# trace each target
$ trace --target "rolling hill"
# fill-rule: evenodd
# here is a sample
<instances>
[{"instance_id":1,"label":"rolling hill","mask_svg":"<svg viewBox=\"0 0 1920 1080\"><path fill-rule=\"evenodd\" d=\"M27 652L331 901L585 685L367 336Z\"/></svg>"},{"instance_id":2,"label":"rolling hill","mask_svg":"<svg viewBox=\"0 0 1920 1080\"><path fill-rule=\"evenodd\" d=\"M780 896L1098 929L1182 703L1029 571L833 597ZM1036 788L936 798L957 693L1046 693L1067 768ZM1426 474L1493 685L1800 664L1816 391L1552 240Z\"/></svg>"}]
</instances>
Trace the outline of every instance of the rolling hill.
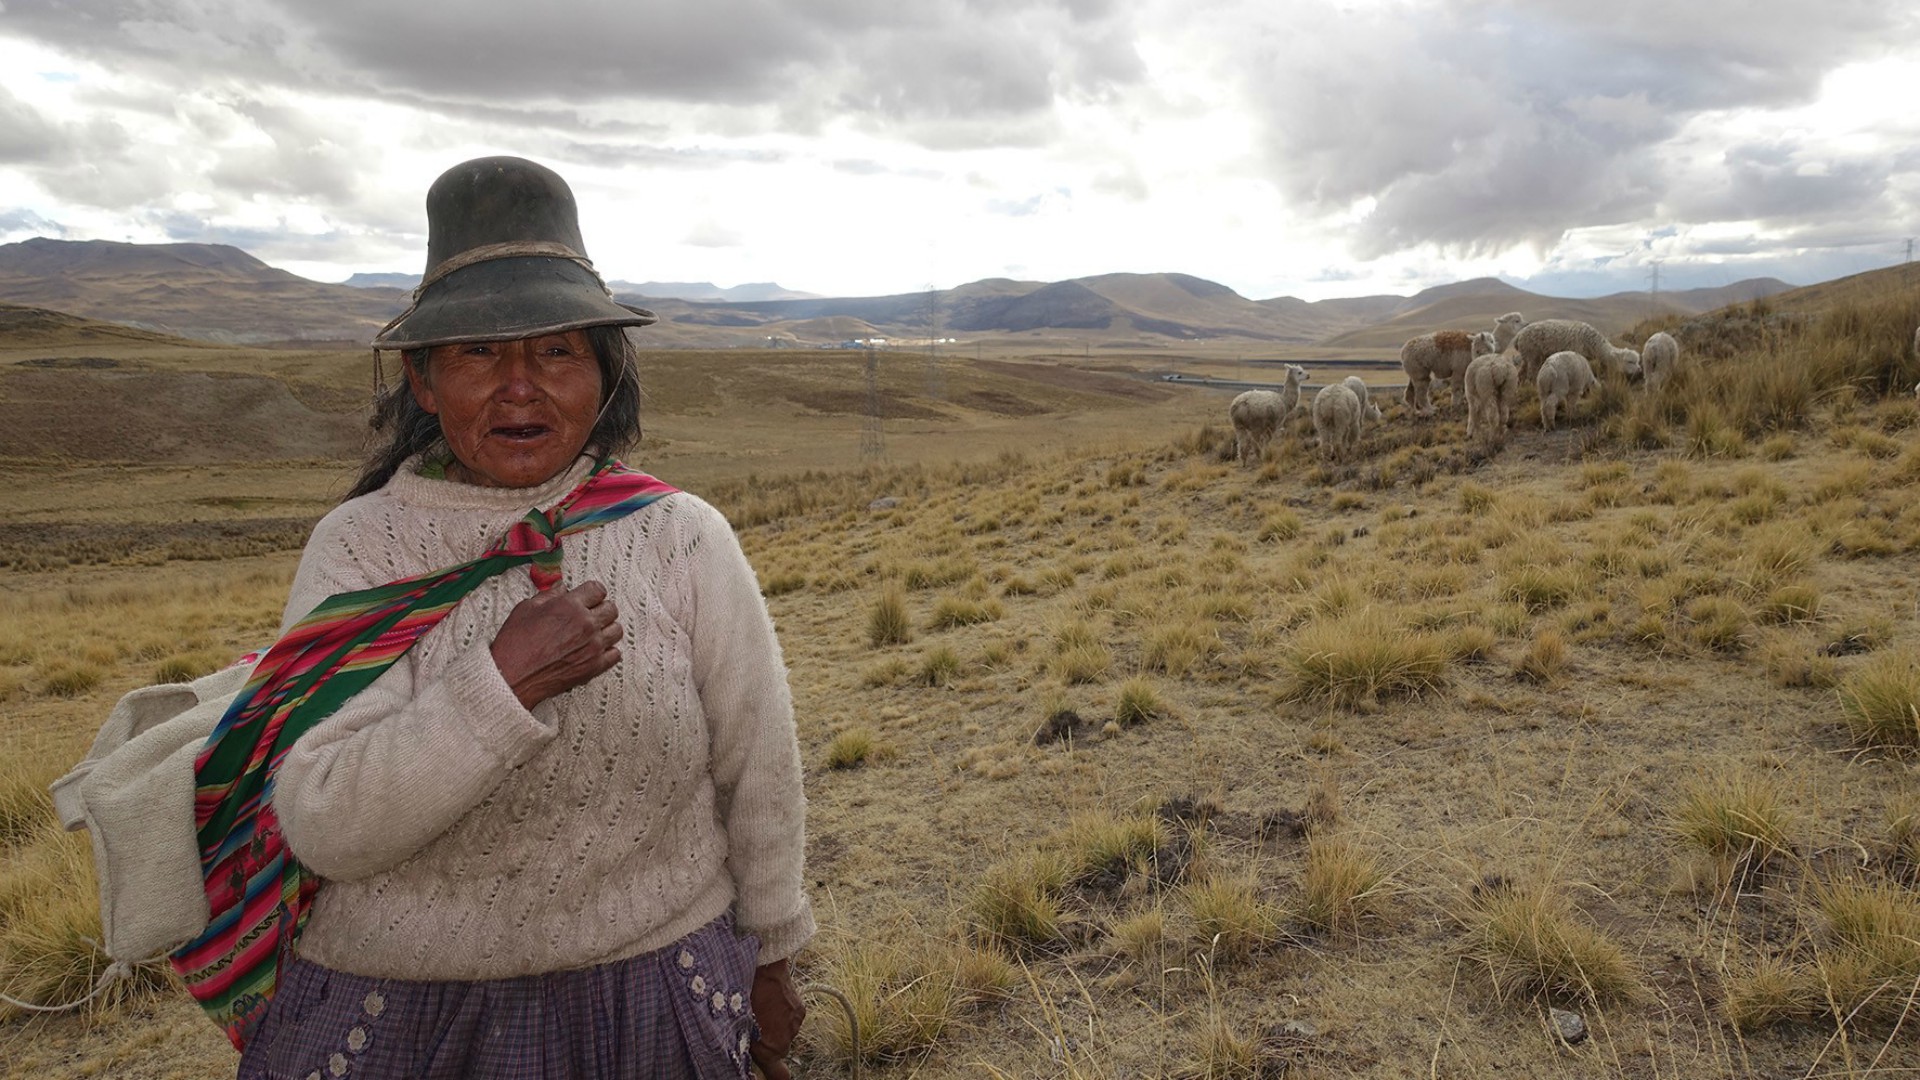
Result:
<instances>
[{"instance_id":1,"label":"rolling hill","mask_svg":"<svg viewBox=\"0 0 1920 1080\"><path fill-rule=\"evenodd\" d=\"M1751 279L1723 287L1661 293L1656 300L1645 293L1621 293L1596 298L1572 299L1541 296L1489 277L1430 288L1405 299L1385 320L1326 339L1329 346L1372 347L1397 347L1411 337L1443 328L1489 329L1501 313L1519 310L1530 322L1545 319L1572 319L1588 322L1610 336L1619 334L1647 318L1662 315L1692 315L1751 299L1784 293L1793 287L1776 279Z\"/></svg>"},{"instance_id":2,"label":"rolling hill","mask_svg":"<svg viewBox=\"0 0 1920 1080\"><path fill-rule=\"evenodd\" d=\"M406 293L397 289L365 289L315 282L273 267L232 246L198 244L141 245L106 241L67 241L37 238L0 246L0 302L46 308L170 334L226 343L366 340L404 307Z\"/></svg>"},{"instance_id":3,"label":"rolling hill","mask_svg":"<svg viewBox=\"0 0 1920 1080\"><path fill-rule=\"evenodd\" d=\"M1722 288L1661 294L1656 306L1641 292L1578 300L1539 296L1490 277L1435 287L1410 297L1371 296L1310 302L1287 296L1253 301L1214 281L1180 273L1114 273L1056 282L987 279L940 291L851 298L804 297L766 284L719 290L703 283L647 283L614 289L620 300L656 310L662 321L647 331L648 344L659 349L829 345L850 339L878 337L914 342L940 337L987 343L1070 342L1106 348L1158 348L1195 341L1313 345L1395 350L1406 338L1441 327L1484 327L1505 311L1519 310L1529 318L1581 318L1614 335L1650 315L1687 315L1791 288L1778 280L1758 279ZM144 245L39 238L0 247L0 302L50 309L160 332L226 343L323 342L364 343L406 303L410 275L355 275L359 285L323 284L277 269L234 247L198 244ZM649 291L703 292L724 294L724 300L659 297Z\"/></svg>"}]
</instances>

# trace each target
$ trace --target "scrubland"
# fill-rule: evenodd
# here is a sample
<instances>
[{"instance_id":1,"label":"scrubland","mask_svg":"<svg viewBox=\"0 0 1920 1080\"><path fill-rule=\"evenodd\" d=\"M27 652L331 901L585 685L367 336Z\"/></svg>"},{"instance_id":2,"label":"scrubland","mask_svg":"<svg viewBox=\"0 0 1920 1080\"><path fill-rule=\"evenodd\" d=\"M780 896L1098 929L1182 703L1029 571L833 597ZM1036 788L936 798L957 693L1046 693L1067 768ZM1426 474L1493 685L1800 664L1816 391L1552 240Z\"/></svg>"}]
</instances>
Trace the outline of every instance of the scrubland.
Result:
<instances>
[{"instance_id":1,"label":"scrubland","mask_svg":"<svg viewBox=\"0 0 1920 1080\"><path fill-rule=\"evenodd\" d=\"M1044 452L1010 438L997 456L714 480L699 490L729 513L760 575L792 672L810 803L808 877L823 933L801 959L802 978L844 991L859 1019L859 1049L837 1004L815 992L797 1070L811 1076L1329 1076L1730 1077L1906 1075L1919 1069L1920 794L1910 774L1920 731L1920 418L1910 340L1920 299L1867 301L1715 354L1703 346L1658 399L1615 383L1581 405L1573 427L1542 436L1530 400L1498 454L1467 445L1460 411L1420 423L1395 406L1352 464L1327 467L1294 429L1255 467L1235 466L1222 424L1187 423L1175 437L1122 430ZM271 632L294 556L287 551L194 562L145 547L103 566L36 570L0 599L0 846L0 989L41 1000L86 990L99 962L85 945L92 903L84 842L55 832L42 794L127 686L202 672ZM200 1076L231 1068L221 1037L155 974L82 1018L0 1021L7 1076ZM1548 1010L1578 1012L1588 1034L1564 1042ZM1728 326L1770 325L1751 308L1727 316Z\"/></svg>"}]
</instances>

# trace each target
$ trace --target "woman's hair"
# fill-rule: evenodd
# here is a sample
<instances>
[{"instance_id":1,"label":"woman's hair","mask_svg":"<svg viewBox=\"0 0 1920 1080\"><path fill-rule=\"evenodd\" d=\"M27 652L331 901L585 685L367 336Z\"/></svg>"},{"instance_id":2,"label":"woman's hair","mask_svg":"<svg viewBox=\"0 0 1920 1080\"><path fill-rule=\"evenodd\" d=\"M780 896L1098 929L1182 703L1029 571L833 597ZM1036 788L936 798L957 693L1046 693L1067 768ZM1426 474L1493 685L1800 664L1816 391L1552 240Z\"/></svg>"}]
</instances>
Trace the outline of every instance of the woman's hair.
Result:
<instances>
[{"instance_id":1,"label":"woman's hair","mask_svg":"<svg viewBox=\"0 0 1920 1080\"><path fill-rule=\"evenodd\" d=\"M427 412L414 397L409 383L404 377L382 388L376 399L369 450L358 479L344 498L351 499L383 488L405 460L434 446L442 437L438 416ZM634 350L622 326L594 326L584 331L599 363L602 379L602 408L587 440L587 449L597 454L620 454L640 441L640 395ZM404 350L403 358L424 373L430 350Z\"/></svg>"}]
</instances>

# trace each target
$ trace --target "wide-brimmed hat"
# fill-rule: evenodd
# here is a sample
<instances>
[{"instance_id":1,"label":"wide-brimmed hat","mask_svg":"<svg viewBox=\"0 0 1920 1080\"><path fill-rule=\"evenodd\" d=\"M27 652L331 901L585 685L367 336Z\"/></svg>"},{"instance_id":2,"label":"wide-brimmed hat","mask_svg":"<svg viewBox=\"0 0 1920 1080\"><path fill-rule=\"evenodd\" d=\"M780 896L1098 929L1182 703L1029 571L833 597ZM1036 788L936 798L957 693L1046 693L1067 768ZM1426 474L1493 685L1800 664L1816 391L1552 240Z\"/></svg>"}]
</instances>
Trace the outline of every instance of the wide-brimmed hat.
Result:
<instances>
[{"instance_id":1,"label":"wide-brimmed hat","mask_svg":"<svg viewBox=\"0 0 1920 1080\"><path fill-rule=\"evenodd\" d=\"M408 310L374 337L374 349L411 349L466 342L514 340L601 325L644 326L658 321L650 311L617 303L588 259L580 233L575 200L566 182L553 170L522 158L502 156L470 160L448 170L436 180L427 193L428 251L425 274Z\"/></svg>"}]
</instances>

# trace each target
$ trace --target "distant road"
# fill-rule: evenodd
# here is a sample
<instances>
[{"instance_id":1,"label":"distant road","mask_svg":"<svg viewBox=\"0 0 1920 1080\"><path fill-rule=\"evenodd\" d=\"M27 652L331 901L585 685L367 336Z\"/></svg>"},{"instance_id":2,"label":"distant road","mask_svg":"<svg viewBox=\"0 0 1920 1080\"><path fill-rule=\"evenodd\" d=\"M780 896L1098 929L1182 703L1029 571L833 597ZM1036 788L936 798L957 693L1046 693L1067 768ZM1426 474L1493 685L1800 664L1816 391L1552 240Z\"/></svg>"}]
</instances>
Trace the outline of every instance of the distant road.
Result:
<instances>
[{"instance_id":1,"label":"distant road","mask_svg":"<svg viewBox=\"0 0 1920 1080\"><path fill-rule=\"evenodd\" d=\"M1278 391L1283 389L1284 383L1250 381L1168 373L1157 376L1148 376L1164 383L1208 389L1239 391L1244 390L1269 390ZM1311 361L1314 366L1337 365L1352 367L1398 368L1397 362L1390 365L1383 362L1369 361ZM1405 389L1405 383L1389 384L1370 384L1370 389L1377 391L1396 391ZM1310 381L1302 384L1302 390L1317 390L1327 383ZM1302 363L1301 367L1308 367L1307 363Z\"/></svg>"}]
</instances>

